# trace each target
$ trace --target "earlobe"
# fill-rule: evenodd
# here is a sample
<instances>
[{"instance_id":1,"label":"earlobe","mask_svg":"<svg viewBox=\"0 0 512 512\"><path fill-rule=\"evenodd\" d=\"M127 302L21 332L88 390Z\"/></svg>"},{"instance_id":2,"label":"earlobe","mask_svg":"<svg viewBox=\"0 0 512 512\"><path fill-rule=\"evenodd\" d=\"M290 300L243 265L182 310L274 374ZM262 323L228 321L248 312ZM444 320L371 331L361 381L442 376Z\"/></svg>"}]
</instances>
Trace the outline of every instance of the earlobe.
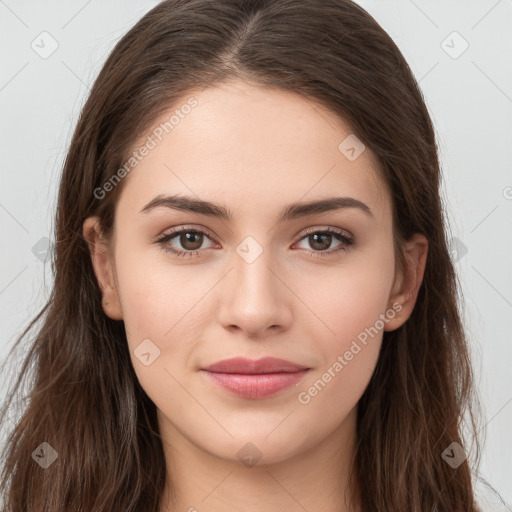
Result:
<instances>
[{"instance_id":1,"label":"earlobe","mask_svg":"<svg viewBox=\"0 0 512 512\"><path fill-rule=\"evenodd\" d=\"M422 283L428 254L428 241L424 235L416 233L405 243L404 250L405 267L404 275L397 276L389 301L389 307L400 303L401 308L394 318L387 322L384 331L392 331L398 328L405 323L412 313L417 299L418 293Z\"/></svg>"},{"instance_id":2,"label":"earlobe","mask_svg":"<svg viewBox=\"0 0 512 512\"><path fill-rule=\"evenodd\" d=\"M102 296L102 306L106 315L112 319L120 321L123 317L114 277L114 271L111 251L107 242L103 237L101 231L98 217L88 217L83 224L83 236L88 244L92 264Z\"/></svg>"}]
</instances>

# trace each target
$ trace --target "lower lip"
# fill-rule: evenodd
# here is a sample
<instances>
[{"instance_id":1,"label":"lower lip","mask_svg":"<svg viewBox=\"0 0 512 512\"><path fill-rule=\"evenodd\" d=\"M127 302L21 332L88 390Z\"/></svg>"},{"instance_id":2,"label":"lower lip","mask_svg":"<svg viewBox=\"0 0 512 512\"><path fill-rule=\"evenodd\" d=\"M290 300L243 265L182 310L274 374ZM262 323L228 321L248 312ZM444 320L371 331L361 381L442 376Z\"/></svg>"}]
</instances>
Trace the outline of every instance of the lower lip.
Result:
<instances>
[{"instance_id":1,"label":"lower lip","mask_svg":"<svg viewBox=\"0 0 512 512\"><path fill-rule=\"evenodd\" d=\"M232 394L245 398L252 399L259 399L274 395L283 390L299 382L308 371L308 369L295 372L285 372L265 374L239 374L217 373L203 370L214 383Z\"/></svg>"}]
</instances>

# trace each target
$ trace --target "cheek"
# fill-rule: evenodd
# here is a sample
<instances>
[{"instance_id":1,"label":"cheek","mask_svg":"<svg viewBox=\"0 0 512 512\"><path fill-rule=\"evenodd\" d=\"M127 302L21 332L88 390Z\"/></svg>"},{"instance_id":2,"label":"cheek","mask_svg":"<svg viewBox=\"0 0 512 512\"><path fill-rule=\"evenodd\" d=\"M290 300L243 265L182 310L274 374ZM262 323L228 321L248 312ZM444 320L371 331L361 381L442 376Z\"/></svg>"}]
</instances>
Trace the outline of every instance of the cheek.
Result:
<instances>
[{"instance_id":1,"label":"cheek","mask_svg":"<svg viewBox=\"0 0 512 512\"><path fill-rule=\"evenodd\" d=\"M123 246L120 242L118 254L123 256L116 259L116 272L118 277L119 293L123 314L123 319L132 363L141 385L155 402L164 389L170 393L172 389L179 394L179 387L171 375L175 376L179 381L189 367L197 344L195 340L201 337L212 314L206 297L216 280L200 276L191 266L170 264L165 257L157 251L122 251Z\"/></svg>"},{"instance_id":2,"label":"cheek","mask_svg":"<svg viewBox=\"0 0 512 512\"><path fill-rule=\"evenodd\" d=\"M325 341L326 352L333 354L332 350L341 350L361 333L374 326L382 314L386 312L394 271L394 261L391 254L383 254L382 250L379 255L366 254L356 258L347 259L347 263L334 267L325 267L297 275L292 282L293 290L309 310L304 321L312 327L316 326L316 331L310 333L310 339L321 339ZM380 322L377 329L382 330Z\"/></svg>"},{"instance_id":3,"label":"cheek","mask_svg":"<svg viewBox=\"0 0 512 512\"><path fill-rule=\"evenodd\" d=\"M381 343L381 336L376 336L371 343L365 346L357 342L341 348L332 356L328 364L312 374L297 392L297 405L300 414L316 427L311 429L312 435L322 437L328 435L345 421L356 407L370 380L377 362Z\"/></svg>"},{"instance_id":4,"label":"cheek","mask_svg":"<svg viewBox=\"0 0 512 512\"><path fill-rule=\"evenodd\" d=\"M154 403L159 407L165 408L169 396L177 397L175 406L186 407L187 401L179 402L179 397L184 398L178 382L182 380L183 369L187 366L194 348L191 333L198 333L201 327L196 325L198 314L204 316L199 300L207 291L206 283L200 282L201 287L185 277L181 269L163 265L142 254L130 254L126 251L121 259L116 260L116 268L119 296L123 312L123 318L131 360L139 383Z\"/></svg>"},{"instance_id":5,"label":"cheek","mask_svg":"<svg viewBox=\"0 0 512 512\"><path fill-rule=\"evenodd\" d=\"M323 279L319 279L319 274L302 288L304 300L316 315L309 315L305 327L308 339L315 340L315 352L321 355L321 364L300 388L298 402L314 411L335 422L340 420L354 407L369 383L378 359L386 319L391 320L394 316L394 310L388 307L388 298L393 276L394 262L391 251L386 255L381 253L381 258L361 259L351 267L346 266L326 272Z\"/></svg>"},{"instance_id":6,"label":"cheek","mask_svg":"<svg viewBox=\"0 0 512 512\"><path fill-rule=\"evenodd\" d=\"M383 324L380 316L386 314L386 293L376 289L368 294L368 285L356 280L346 279L344 291L337 290L330 294L332 300L324 303L321 315L322 320L330 329L322 328L323 335L314 337L314 330L310 331L309 338L316 340L315 352L320 355L321 363L301 385L297 392L297 401L309 418L322 418L322 428L326 432L340 424L357 404L369 383L377 363L382 341Z\"/></svg>"},{"instance_id":7,"label":"cheek","mask_svg":"<svg viewBox=\"0 0 512 512\"><path fill-rule=\"evenodd\" d=\"M116 260L116 272L118 277L119 295L123 312L123 318L127 332L132 333L134 343L136 336L153 337L157 340L162 341L177 322L184 318L187 314L206 292L208 288L204 280L194 278L185 266L173 265L169 263L163 253L155 248L139 250L132 248L123 251L123 245L129 245L120 241L118 245L118 256Z\"/></svg>"}]
</instances>

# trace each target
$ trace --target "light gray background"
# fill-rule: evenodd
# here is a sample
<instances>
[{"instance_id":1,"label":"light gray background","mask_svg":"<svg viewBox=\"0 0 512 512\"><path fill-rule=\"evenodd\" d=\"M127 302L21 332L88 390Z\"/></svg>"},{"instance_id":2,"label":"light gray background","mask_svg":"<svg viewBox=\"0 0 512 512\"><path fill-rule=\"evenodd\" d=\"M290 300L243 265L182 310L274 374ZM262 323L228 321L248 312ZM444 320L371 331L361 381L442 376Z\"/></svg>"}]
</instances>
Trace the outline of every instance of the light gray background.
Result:
<instances>
[{"instance_id":1,"label":"light gray background","mask_svg":"<svg viewBox=\"0 0 512 512\"><path fill-rule=\"evenodd\" d=\"M459 275L463 290L466 326L471 342L477 383L484 407L486 440L480 473L497 489L508 503L512 502L511 440L512 412L512 338L512 273L510 269L512 244L512 0L463 1L425 0L358 0L360 4L372 14L399 46L420 84L436 128L443 172L443 194L447 207ZM48 259L44 264L46 238L50 238L59 176L70 137L88 90L114 43L148 10L158 3L150 0L68 1L0 0L0 122L1 171L0 218L2 249L0 256L0 356L3 360L16 336L44 303L52 285ZM51 44L59 44L51 55L39 55L52 49ZM503 506L488 505L486 510L504 510ZM4 375L0 380L3 390L8 381Z\"/></svg>"}]
</instances>

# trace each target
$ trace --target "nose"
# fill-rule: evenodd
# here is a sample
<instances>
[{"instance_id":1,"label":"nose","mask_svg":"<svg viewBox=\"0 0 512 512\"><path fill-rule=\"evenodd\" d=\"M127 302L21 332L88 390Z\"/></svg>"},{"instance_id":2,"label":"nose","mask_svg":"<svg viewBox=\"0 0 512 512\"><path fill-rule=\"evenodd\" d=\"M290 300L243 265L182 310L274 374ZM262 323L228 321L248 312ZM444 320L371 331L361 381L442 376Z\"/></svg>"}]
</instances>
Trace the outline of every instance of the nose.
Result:
<instances>
[{"instance_id":1,"label":"nose","mask_svg":"<svg viewBox=\"0 0 512 512\"><path fill-rule=\"evenodd\" d=\"M233 260L233 268L226 277L219 293L219 307L218 320L221 325L232 331L241 330L247 338L264 338L269 334L288 329L293 318L292 305L293 293L287 288L284 273L269 251L264 250L254 261L247 261L235 253Z\"/></svg>"}]
</instances>

